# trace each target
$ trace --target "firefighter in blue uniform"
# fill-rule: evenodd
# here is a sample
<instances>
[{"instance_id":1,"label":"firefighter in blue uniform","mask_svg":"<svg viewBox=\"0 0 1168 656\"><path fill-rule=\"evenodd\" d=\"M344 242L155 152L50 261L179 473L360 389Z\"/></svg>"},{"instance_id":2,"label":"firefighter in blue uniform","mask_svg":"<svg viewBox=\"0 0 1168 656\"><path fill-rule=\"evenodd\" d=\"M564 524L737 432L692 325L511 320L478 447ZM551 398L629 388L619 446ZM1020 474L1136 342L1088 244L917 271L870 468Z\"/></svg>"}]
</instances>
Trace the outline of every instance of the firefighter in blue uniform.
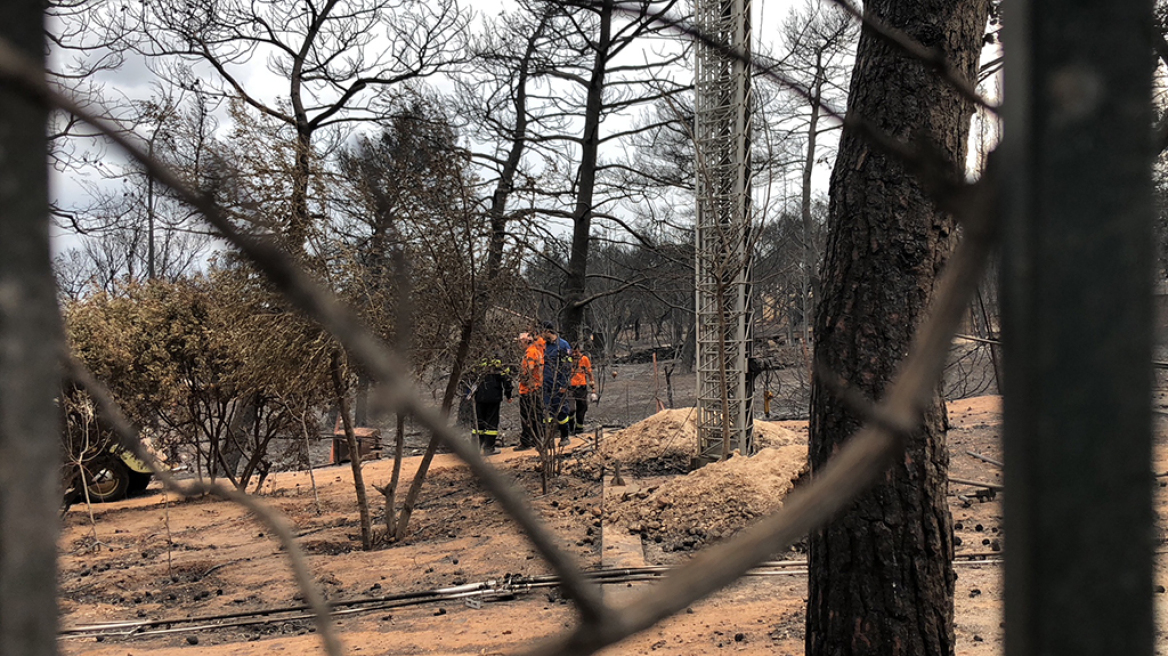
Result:
<instances>
[{"instance_id":1,"label":"firefighter in blue uniform","mask_svg":"<svg viewBox=\"0 0 1168 656\"><path fill-rule=\"evenodd\" d=\"M558 335L554 325L550 322L543 322L542 332L545 343L543 382L543 397L546 423L555 424L560 436L560 446L567 446L570 442L569 433L573 416L573 408L569 391L569 384L573 368L572 355L569 343Z\"/></svg>"}]
</instances>

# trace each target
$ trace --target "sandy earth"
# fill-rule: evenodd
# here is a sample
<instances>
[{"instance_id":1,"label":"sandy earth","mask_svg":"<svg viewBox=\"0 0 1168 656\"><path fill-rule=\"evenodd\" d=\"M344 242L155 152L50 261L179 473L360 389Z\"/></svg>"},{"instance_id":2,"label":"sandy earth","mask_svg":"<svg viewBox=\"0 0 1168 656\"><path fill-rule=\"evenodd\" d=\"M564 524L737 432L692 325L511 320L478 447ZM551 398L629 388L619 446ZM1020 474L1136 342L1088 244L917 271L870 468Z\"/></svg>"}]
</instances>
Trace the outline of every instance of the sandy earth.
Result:
<instances>
[{"instance_id":1,"label":"sandy earth","mask_svg":"<svg viewBox=\"0 0 1168 656\"><path fill-rule=\"evenodd\" d=\"M61 620L64 628L123 621L169 620L297 606L300 600L282 552L262 525L232 504L208 498L174 503L153 486L146 494L123 502L69 510L61 542ZM436 588L499 579L508 574L535 576L549 572L507 517L450 455L438 455L406 541L361 553L349 466L316 469L318 504L307 472L274 474L264 488L266 498L290 517L322 587L331 601L380 598ZM610 466L614 452L635 460L638 452L610 430L598 454L579 437L550 493L541 496L535 456L506 450L490 459L531 496L531 502L585 568L602 566L601 530L618 530L642 541L646 564L666 564L687 558L693 548L716 540L776 505L799 474L805 454L806 423L794 421L763 426L775 446L750 459L740 458L685 476L625 469L632 494L602 495L601 465ZM541 588L505 600L469 605L461 599L357 612L334 620L349 654L511 654L573 625L573 608L552 588ZM606 650L605 654L703 654L723 650L761 654L801 654L806 577L798 566L771 576L750 577L642 635ZM973 496L977 488L954 484L950 491L957 538L956 652L973 656L1001 654L1000 501ZM113 656L204 653L209 655L324 654L307 620L287 617L261 624L221 628L153 627L134 637L82 635L61 638L62 653ZM951 468L954 477L1001 483L999 468L967 454L967 450L1000 461L998 397L984 397L951 403ZM365 465L366 482L382 484L389 480L389 461L372 461ZM618 601L646 583L606 585L606 593ZM677 444L674 439L643 440L651 425L630 427L641 432L641 445ZM702 532L686 544L684 526L697 523ZM670 421L677 431L677 416L661 415L656 428ZM798 545L782 557L799 561L803 556ZM716 491L734 489L732 504ZM371 489L378 518L383 503ZM405 468L411 474L417 459L408 459ZM1157 461L1156 471L1168 470L1168 462Z\"/></svg>"}]
</instances>

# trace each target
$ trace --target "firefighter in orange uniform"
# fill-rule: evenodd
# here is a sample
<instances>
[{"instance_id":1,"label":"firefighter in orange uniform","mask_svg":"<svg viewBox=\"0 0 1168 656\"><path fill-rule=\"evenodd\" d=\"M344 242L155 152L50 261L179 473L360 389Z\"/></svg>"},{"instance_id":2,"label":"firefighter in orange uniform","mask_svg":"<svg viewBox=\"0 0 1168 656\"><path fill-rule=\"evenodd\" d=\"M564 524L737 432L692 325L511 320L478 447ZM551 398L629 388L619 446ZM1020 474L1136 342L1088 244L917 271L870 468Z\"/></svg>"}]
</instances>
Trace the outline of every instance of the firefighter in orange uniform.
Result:
<instances>
[{"instance_id":1,"label":"firefighter in orange uniform","mask_svg":"<svg viewBox=\"0 0 1168 656\"><path fill-rule=\"evenodd\" d=\"M520 404L521 432L519 443L515 448L517 452L535 447L542 430L542 394L545 344L543 338L535 338L529 333L522 333L519 337L520 346L526 350L521 361L518 380Z\"/></svg>"},{"instance_id":2,"label":"firefighter in orange uniform","mask_svg":"<svg viewBox=\"0 0 1168 656\"><path fill-rule=\"evenodd\" d=\"M572 434L578 434L584 429L585 416L589 407L589 395L590 391L595 395L596 385L591 361L585 350L581 348L578 352L570 381L570 393L574 403L574 412L572 426Z\"/></svg>"}]
</instances>

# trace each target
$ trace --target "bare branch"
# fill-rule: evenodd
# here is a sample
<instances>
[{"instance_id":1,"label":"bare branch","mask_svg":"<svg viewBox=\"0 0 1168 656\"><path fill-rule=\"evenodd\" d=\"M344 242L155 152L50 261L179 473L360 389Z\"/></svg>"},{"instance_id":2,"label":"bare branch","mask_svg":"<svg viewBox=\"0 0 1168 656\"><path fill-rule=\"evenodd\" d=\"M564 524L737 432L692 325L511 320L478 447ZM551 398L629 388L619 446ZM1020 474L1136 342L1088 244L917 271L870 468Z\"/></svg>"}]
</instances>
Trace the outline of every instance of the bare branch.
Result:
<instances>
[{"instance_id":1,"label":"bare branch","mask_svg":"<svg viewBox=\"0 0 1168 656\"><path fill-rule=\"evenodd\" d=\"M795 93L807 101L819 105L824 115L839 121L844 127L855 131L869 141L872 145L902 161L910 172L918 176L925 187L939 201L955 194L965 182L955 163L945 161L939 154L926 146L900 141L869 122L863 117L851 113L844 115L827 105L818 101L812 92L783 74L774 66L765 64L762 60L725 45L687 22L657 14L652 19L680 33L695 39L726 57L740 61L752 66L763 75ZM635 13L636 9L616 4L614 9L623 13ZM585 6L596 6L586 0L577 0ZM954 211L952 207L942 206L947 211Z\"/></svg>"}]
</instances>

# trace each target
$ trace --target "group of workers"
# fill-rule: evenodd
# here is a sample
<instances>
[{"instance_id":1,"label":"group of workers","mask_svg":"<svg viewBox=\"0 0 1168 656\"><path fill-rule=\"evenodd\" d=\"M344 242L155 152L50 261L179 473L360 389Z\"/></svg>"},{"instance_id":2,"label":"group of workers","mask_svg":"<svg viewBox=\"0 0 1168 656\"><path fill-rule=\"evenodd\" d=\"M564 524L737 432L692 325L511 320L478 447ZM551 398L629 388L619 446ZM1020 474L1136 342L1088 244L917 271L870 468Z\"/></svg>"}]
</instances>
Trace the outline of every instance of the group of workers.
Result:
<instances>
[{"instance_id":1,"label":"group of workers","mask_svg":"<svg viewBox=\"0 0 1168 656\"><path fill-rule=\"evenodd\" d=\"M560 337L553 323L544 321L536 330L520 334L518 342L523 351L518 372L518 393L520 406L521 436L515 450L520 451L543 445L553 446L553 435L558 434L560 447L570 445L570 435L579 433L583 428L590 401L596 399L596 384L590 358L582 349L573 350L567 341ZM514 396L510 368L504 366L499 357L481 363L474 394L475 408L475 427L472 433L477 436L483 455L498 454L499 412L504 397L509 404Z\"/></svg>"}]
</instances>

